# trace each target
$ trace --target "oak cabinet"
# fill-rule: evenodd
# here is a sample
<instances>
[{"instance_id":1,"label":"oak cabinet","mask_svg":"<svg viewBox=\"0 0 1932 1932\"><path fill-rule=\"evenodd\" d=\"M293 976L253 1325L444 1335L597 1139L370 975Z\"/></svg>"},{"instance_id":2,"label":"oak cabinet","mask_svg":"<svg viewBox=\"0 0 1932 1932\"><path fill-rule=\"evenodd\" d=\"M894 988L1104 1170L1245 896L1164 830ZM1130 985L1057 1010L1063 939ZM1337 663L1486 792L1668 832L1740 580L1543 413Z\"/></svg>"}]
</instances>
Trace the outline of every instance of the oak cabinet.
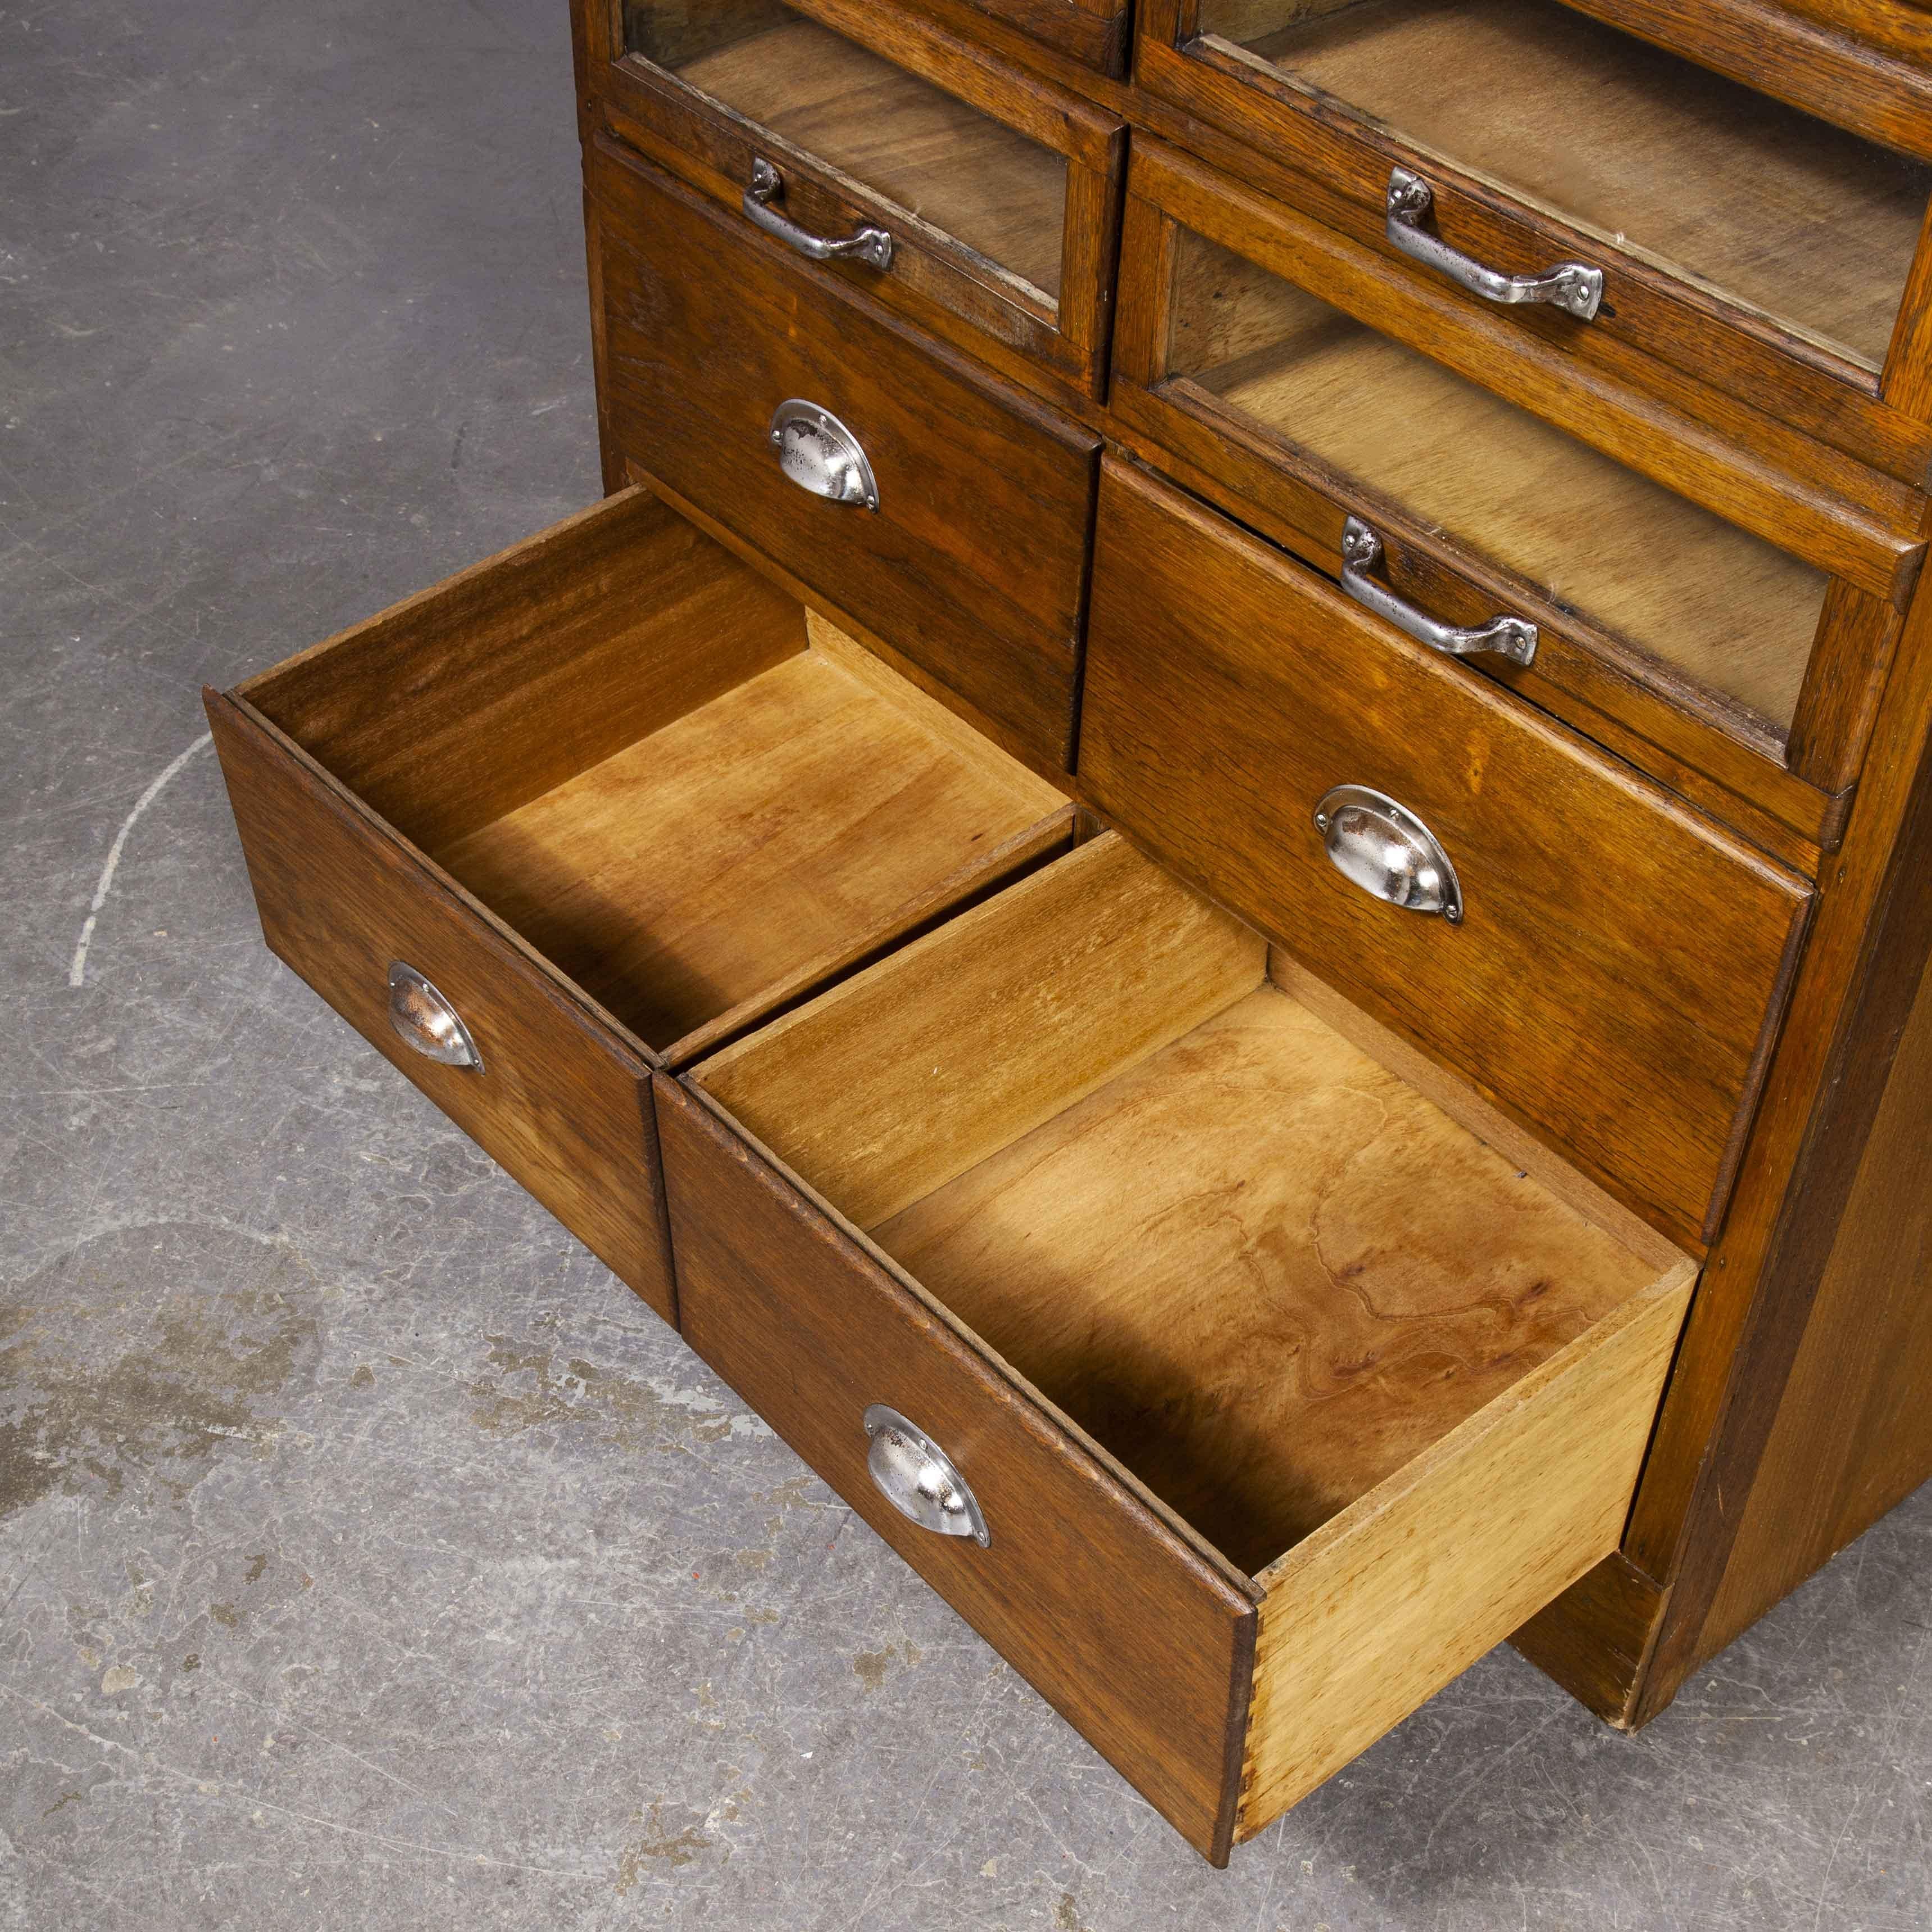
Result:
<instances>
[{"instance_id":1,"label":"oak cabinet","mask_svg":"<svg viewBox=\"0 0 1932 1932\"><path fill-rule=\"evenodd\" d=\"M1921 10L1889 0L1343 0L574 1L604 504L208 702L269 944L657 1310L1208 1858L1253 1834L1506 1637L1613 1724L1640 1725L1736 1632L1932 1471L1932 595L1922 585L1932 448L1932 272L1922 238L1932 147L1932 56Z\"/></svg>"}]
</instances>

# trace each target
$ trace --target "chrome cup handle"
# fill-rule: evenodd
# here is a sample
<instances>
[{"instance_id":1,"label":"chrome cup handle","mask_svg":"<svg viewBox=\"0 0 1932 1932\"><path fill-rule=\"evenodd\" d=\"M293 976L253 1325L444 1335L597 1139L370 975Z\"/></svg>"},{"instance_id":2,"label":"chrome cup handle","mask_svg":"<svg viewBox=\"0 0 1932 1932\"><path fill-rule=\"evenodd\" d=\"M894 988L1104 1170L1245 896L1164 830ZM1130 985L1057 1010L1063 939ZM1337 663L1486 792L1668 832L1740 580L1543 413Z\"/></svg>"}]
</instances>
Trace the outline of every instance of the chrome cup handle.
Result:
<instances>
[{"instance_id":1,"label":"chrome cup handle","mask_svg":"<svg viewBox=\"0 0 1932 1932\"><path fill-rule=\"evenodd\" d=\"M404 962L392 962L388 971L388 1012L392 1025L400 1038L416 1052L439 1064L481 1072L483 1064L471 1034L453 1004L424 975Z\"/></svg>"},{"instance_id":2,"label":"chrome cup handle","mask_svg":"<svg viewBox=\"0 0 1932 1932\"><path fill-rule=\"evenodd\" d=\"M1434 191L1426 181L1398 166L1392 170L1387 190L1385 235L1395 248L1486 300L1501 304L1549 304L1585 322L1598 315L1605 286L1603 271L1582 263L1566 261L1539 274L1511 275L1492 269L1454 248L1420 225L1434 204Z\"/></svg>"},{"instance_id":3,"label":"chrome cup handle","mask_svg":"<svg viewBox=\"0 0 1932 1932\"><path fill-rule=\"evenodd\" d=\"M789 220L774 204L784 196L784 180L778 170L766 158L758 156L753 160L750 184L741 200L742 212L758 228L779 239L806 258L818 262L856 259L882 270L890 268L895 244L890 232L875 226L863 226L849 238L837 239L820 236Z\"/></svg>"},{"instance_id":4,"label":"chrome cup handle","mask_svg":"<svg viewBox=\"0 0 1932 1932\"><path fill-rule=\"evenodd\" d=\"M1420 819L1394 799L1366 787L1348 784L1334 788L1318 802L1312 818L1330 862L1351 882L1390 905L1420 914L1439 916L1453 926L1462 921L1463 904L1459 879L1448 852Z\"/></svg>"},{"instance_id":5,"label":"chrome cup handle","mask_svg":"<svg viewBox=\"0 0 1932 1932\"><path fill-rule=\"evenodd\" d=\"M938 1445L898 1412L876 1403L865 1410L862 1422L869 1440L868 1469L874 1484L900 1514L921 1527L941 1535L973 1538L982 1548L990 1544L990 1532L970 1487Z\"/></svg>"},{"instance_id":6,"label":"chrome cup handle","mask_svg":"<svg viewBox=\"0 0 1932 1932\"><path fill-rule=\"evenodd\" d=\"M861 507L876 513L879 508L879 491L866 452L855 434L828 410L807 400L794 398L782 403L772 418L768 433L784 476L806 492L832 502Z\"/></svg>"},{"instance_id":7,"label":"chrome cup handle","mask_svg":"<svg viewBox=\"0 0 1932 1932\"><path fill-rule=\"evenodd\" d=\"M1384 547L1378 534L1363 520L1351 516L1345 522L1342 538L1341 584L1346 594L1417 640L1443 654L1459 656L1493 652L1522 666L1533 663L1540 640L1539 628L1532 622L1511 615L1499 615L1478 627L1456 627L1436 620L1366 574L1382 558Z\"/></svg>"}]
</instances>

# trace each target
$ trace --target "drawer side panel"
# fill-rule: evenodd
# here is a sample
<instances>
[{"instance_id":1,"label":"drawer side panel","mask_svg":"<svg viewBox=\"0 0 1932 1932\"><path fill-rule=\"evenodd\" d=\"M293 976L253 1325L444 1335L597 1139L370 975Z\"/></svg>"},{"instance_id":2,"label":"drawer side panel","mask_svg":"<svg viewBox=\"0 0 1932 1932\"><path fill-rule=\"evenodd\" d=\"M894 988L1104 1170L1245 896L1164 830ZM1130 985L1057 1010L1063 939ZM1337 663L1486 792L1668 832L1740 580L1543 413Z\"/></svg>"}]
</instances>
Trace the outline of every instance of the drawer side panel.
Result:
<instances>
[{"instance_id":1,"label":"drawer side panel","mask_svg":"<svg viewBox=\"0 0 1932 1932\"><path fill-rule=\"evenodd\" d=\"M1694 1264L1683 1263L1264 1572L1238 1838L1250 1837L1327 1779L1617 1548L1690 1291Z\"/></svg>"}]
</instances>

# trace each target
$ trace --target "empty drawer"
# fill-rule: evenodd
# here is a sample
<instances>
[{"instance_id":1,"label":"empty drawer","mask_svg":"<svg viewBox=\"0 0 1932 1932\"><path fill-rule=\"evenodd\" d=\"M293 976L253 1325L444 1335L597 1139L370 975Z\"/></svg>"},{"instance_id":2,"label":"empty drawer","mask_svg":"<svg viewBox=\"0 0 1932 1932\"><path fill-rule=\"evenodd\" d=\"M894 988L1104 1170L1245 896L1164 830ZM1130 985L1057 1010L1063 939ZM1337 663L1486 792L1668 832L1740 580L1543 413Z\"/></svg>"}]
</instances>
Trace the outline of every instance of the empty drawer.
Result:
<instances>
[{"instance_id":1,"label":"empty drawer","mask_svg":"<svg viewBox=\"0 0 1932 1932\"><path fill-rule=\"evenodd\" d=\"M694 1067L659 1100L686 1335L728 1382L1204 1853L1220 1860L1616 1548L1687 1298L1691 1264L1555 1161L1532 1176L1350 1042L1271 976L1265 943L1108 834Z\"/></svg>"},{"instance_id":2,"label":"empty drawer","mask_svg":"<svg viewBox=\"0 0 1932 1932\"><path fill-rule=\"evenodd\" d=\"M1068 836L1069 811L1058 794L852 645L645 493L632 490L208 703L269 945L661 1312L673 1312L648 1082L652 1067L696 1054L1036 860Z\"/></svg>"}]
</instances>

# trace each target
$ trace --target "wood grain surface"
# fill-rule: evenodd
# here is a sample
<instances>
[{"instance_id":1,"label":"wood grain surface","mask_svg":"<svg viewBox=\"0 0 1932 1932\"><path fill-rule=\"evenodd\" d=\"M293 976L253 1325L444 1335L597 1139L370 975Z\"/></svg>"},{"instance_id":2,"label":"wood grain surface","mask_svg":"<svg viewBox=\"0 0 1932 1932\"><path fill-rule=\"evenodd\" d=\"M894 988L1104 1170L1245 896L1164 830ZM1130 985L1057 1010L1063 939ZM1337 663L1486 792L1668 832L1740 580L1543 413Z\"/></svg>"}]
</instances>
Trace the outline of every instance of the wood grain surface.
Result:
<instances>
[{"instance_id":1,"label":"wood grain surface","mask_svg":"<svg viewBox=\"0 0 1932 1932\"><path fill-rule=\"evenodd\" d=\"M641 489L624 491L279 664L241 686L239 692L352 790L430 851L521 804L805 646L805 617L799 604Z\"/></svg>"},{"instance_id":2,"label":"wood grain surface","mask_svg":"<svg viewBox=\"0 0 1932 1932\"><path fill-rule=\"evenodd\" d=\"M871 1232L881 1247L1243 1570L1258 1572L1647 1285L1658 1272L1338 1035L1288 994L1264 984Z\"/></svg>"},{"instance_id":3,"label":"wood grain surface","mask_svg":"<svg viewBox=\"0 0 1932 1932\"><path fill-rule=\"evenodd\" d=\"M1063 764L1070 753L1096 440L913 340L760 238L748 236L671 183L601 142L590 149L589 178L601 231L613 421L622 444L650 474L740 532L874 632ZM878 483L880 511L826 502L801 490L780 471L766 430L778 403L806 398L838 416L864 446Z\"/></svg>"},{"instance_id":4,"label":"wood grain surface","mask_svg":"<svg viewBox=\"0 0 1932 1932\"><path fill-rule=\"evenodd\" d=\"M661 1076L658 1100L680 1266L684 1334L698 1352L862 1516L1206 1856L1225 1864L1232 1829L1242 1724L1248 1700L1254 1610L1246 1581L1182 1533L1006 1370L676 1083ZM989 1546L926 1532L899 1515L869 1480L862 1414L875 1402L894 1406L941 1444L974 1492L992 1532Z\"/></svg>"},{"instance_id":5,"label":"wood grain surface","mask_svg":"<svg viewBox=\"0 0 1932 1932\"><path fill-rule=\"evenodd\" d=\"M1118 80L1126 74L1131 46L1130 0L969 0L973 10L1012 27L1071 58L1090 66L1098 73ZM924 10L919 0L905 0L916 10Z\"/></svg>"},{"instance_id":6,"label":"wood grain surface","mask_svg":"<svg viewBox=\"0 0 1932 1932\"><path fill-rule=\"evenodd\" d=\"M1694 1267L1687 1262L1640 1292L1264 1572L1239 1835L1248 1838L1310 1791L1616 1548L1689 1295Z\"/></svg>"},{"instance_id":7,"label":"wood grain surface","mask_svg":"<svg viewBox=\"0 0 1932 1932\"><path fill-rule=\"evenodd\" d=\"M918 693L854 675L834 657L818 650L790 657L445 848L438 856L452 874L643 1038L664 1051L724 1013L800 989L801 971L825 959L860 958L906 925L944 881L968 897L987 861L1004 871L1064 801L990 746L928 728L915 706L939 710Z\"/></svg>"},{"instance_id":8,"label":"wood grain surface","mask_svg":"<svg viewBox=\"0 0 1932 1932\"><path fill-rule=\"evenodd\" d=\"M1743 1510L1736 1545L1698 1647L1712 1654L1932 1474L1932 1406L1924 1400L1932 1362L1932 975L1924 975L1908 1016L1778 1414Z\"/></svg>"},{"instance_id":9,"label":"wood grain surface","mask_svg":"<svg viewBox=\"0 0 1932 1932\"><path fill-rule=\"evenodd\" d=\"M856 1225L871 1226L980 1162L1261 982L1266 963L1262 941L1111 836L1086 842L1071 855L847 982L837 995L792 1012L696 1067L692 1077Z\"/></svg>"},{"instance_id":10,"label":"wood grain surface","mask_svg":"<svg viewBox=\"0 0 1932 1932\"><path fill-rule=\"evenodd\" d=\"M1749 1118L1810 896L1804 884L1546 722L1361 611L1329 585L1165 485L1110 460L1104 478L1081 752L1082 783L1096 803L1380 1020L1450 1066L1682 1246L1707 1240ZM1337 783L1366 784L1400 800L1431 828L1460 870L1468 915L1459 927L1384 905L1329 866L1311 818L1319 798Z\"/></svg>"},{"instance_id":11,"label":"wood grain surface","mask_svg":"<svg viewBox=\"0 0 1932 1932\"><path fill-rule=\"evenodd\" d=\"M268 946L668 1322L676 1319L646 1054L562 984L549 968L245 701L209 692L206 702ZM460 1012L482 1054L481 1071L435 1064L404 1046L388 1022L387 973L398 959L425 974Z\"/></svg>"}]
</instances>

